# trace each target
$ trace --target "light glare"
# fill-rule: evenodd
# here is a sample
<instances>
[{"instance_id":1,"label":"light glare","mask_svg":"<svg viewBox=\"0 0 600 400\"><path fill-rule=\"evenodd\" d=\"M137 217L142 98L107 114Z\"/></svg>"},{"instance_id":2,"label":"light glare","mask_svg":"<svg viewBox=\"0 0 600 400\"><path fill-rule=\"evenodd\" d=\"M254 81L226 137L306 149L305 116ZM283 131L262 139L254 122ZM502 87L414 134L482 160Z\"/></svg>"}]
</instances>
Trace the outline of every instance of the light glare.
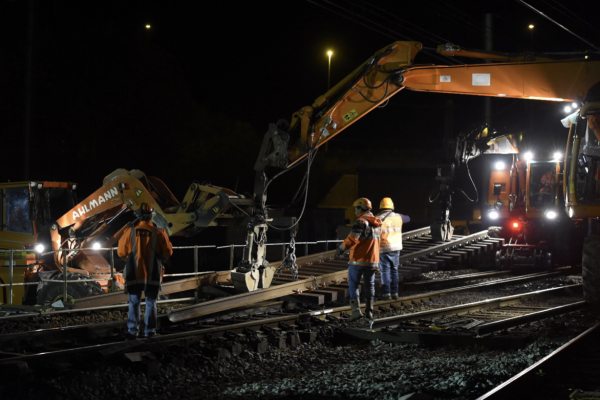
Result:
<instances>
[{"instance_id":1,"label":"light glare","mask_svg":"<svg viewBox=\"0 0 600 400\"><path fill-rule=\"evenodd\" d=\"M526 152L524 155L524 157L525 161L529 161L533 159L533 153L531 152Z\"/></svg>"},{"instance_id":2,"label":"light glare","mask_svg":"<svg viewBox=\"0 0 600 400\"><path fill-rule=\"evenodd\" d=\"M558 152L555 152L554 155L554 160L556 161L560 161L562 158L562 153Z\"/></svg>"},{"instance_id":3,"label":"light glare","mask_svg":"<svg viewBox=\"0 0 600 400\"><path fill-rule=\"evenodd\" d=\"M94 243L93 242L92 248L95 250L97 250L101 248L101 247L100 243L96 243L98 242Z\"/></svg>"},{"instance_id":4,"label":"light glare","mask_svg":"<svg viewBox=\"0 0 600 400\"><path fill-rule=\"evenodd\" d=\"M35 251L39 253L42 253L44 251L45 247L43 244L39 244L35 245Z\"/></svg>"},{"instance_id":5,"label":"light glare","mask_svg":"<svg viewBox=\"0 0 600 400\"><path fill-rule=\"evenodd\" d=\"M557 213L555 211L551 210L546 213L546 217L549 219L555 219L557 215Z\"/></svg>"},{"instance_id":6,"label":"light glare","mask_svg":"<svg viewBox=\"0 0 600 400\"><path fill-rule=\"evenodd\" d=\"M579 105L575 102L573 102L572 105L573 108L577 108L578 106Z\"/></svg>"},{"instance_id":7,"label":"light glare","mask_svg":"<svg viewBox=\"0 0 600 400\"><path fill-rule=\"evenodd\" d=\"M572 110L571 106L565 106L564 109L565 112L568 113L572 111Z\"/></svg>"},{"instance_id":8,"label":"light glare","mask_svg":"<svg viewBox=\"0 0 600 400\"><path fill-rule=\"evenodd\" d=\"M489 214L490 219L498 219L499 215L500 214L496 211L491 211Z\"/></svg>"},{"instance_id":9,"label":"light glare","mask_svg":"<svg viewBox=\"0 0 600 400\"><path fill-rule=\"evenodd\" d=\"M146 24L145 27L146 29L150 29L151 27L151 25L150 24Z\"/></svg>"},{"instance_id":10,"label":"light glare","mask_svg":"<svg viewBox=\"0 0 600 400\"><path fill-rule=\"evenodd\" d=\"M501 161L497 161L499 162L496 162L495 166L496 170L504 170L505 166L505 163Z\"/></svg>"}]
</instances>

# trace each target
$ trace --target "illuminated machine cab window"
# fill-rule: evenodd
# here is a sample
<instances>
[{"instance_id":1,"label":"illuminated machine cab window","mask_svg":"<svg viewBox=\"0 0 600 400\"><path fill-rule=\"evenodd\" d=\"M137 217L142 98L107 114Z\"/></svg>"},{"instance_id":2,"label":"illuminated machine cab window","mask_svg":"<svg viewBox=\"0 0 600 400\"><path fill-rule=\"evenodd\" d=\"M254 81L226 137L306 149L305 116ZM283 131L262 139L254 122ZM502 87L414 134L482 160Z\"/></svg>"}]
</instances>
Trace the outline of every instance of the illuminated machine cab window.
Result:
<instances>
[{"instance_id":1,"label":"illuminated machine cab window","mask_svg":"<svg viewBox=\"0 0 600 400\"><path fill-rule=\"evenodd\" d=\"M4 209L5 213L5 230L16 233L33 235L33 224L30 218L29 195L29 188L25 186L4 189L4 193L5 205Z\"/></svg>"},{"instance_id":2,"label":"illuminated machine cab window","mask_svg":"<svg viewBox=\"0 0 600 400\"><path fill-rule=\"evenodd\" d=\"M552 161L542 162L530 162L530 175L529 200L530 206L534 209L546 209L554 204L556 195L556 163Z\"/></svg>"}]
</instances>

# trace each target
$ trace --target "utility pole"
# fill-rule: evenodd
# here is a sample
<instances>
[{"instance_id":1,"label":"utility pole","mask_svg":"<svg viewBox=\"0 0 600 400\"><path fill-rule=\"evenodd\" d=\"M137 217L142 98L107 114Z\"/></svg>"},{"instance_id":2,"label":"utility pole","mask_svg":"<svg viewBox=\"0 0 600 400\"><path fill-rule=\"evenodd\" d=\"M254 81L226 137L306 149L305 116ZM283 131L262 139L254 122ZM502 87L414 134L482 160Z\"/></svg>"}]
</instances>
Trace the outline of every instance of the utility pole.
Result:
<instances>
[{"instance_id":1,"label":"utility pole","mask_svg":"<svg viewBox=\"0 0 600 400\"><path fill-rule=\"evenodd\" d=\"M30 139L33 121L32 113L33 101L33 81L32 77L33 73L33 49L35 18L35 0L29 0L28 5L27 45L26 65L25 100L25 116L23 142L23 180L29 180L30 152Z\"/></svg>"},{"instance_id":2,"label":"utility pole","mask_svg":"<svg viewBox=\"0 0 600 400\"><path fill-rule=\"evenodd\" d=\"M492 14L489 13L485 14L484 29L485 51L492 51L493 45L492 31L493 29L493 18ZM485 97L484 110L484 120L487 125L491 127L491 97ZM486 63L490 63L490 60L486 60Z\"/></svg>"}]
</instances>

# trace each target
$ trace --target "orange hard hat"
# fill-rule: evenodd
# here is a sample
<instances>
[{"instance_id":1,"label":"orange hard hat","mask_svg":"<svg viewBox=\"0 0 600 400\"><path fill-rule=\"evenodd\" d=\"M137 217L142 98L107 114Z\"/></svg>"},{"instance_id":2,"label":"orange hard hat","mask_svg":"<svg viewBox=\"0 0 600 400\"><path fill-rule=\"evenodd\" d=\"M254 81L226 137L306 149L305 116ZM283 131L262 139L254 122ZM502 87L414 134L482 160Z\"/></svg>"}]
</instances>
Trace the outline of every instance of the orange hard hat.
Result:
<instances>
[{"instance_id":1,"label":"orange hard hat","mask_svg":"<svg viewBox=\"0 0 600 400\"><path fill-rule=\"evenodd\" d=\"M135 214L139 217L147 216L151 216L154 212L154 208L150 204L146 203L142 203L139 208L135 211Z\"/></svg>"},{"instance_id":2,"label":"orange hard hat","mask_svg":"<svg viewBox=\"0 0 600 400\"><path fill-rule=\"evenodd\" d=\"M394 205L392 199L388 197L386 197L381 200L379 208L382 209L389 209L394 210Z\"/></svg>"},{"instance_id":3,"label":"orange hard hat","mask_svg":"<svg viewBox=\"0 0 600 400\"><path fill-rule=\"evenodd\" d=\"M360 208L371 210L372 208L371 201L366 198L358 198L353 204L354 207L362 207Z\"/></svg>"}]
</instances>

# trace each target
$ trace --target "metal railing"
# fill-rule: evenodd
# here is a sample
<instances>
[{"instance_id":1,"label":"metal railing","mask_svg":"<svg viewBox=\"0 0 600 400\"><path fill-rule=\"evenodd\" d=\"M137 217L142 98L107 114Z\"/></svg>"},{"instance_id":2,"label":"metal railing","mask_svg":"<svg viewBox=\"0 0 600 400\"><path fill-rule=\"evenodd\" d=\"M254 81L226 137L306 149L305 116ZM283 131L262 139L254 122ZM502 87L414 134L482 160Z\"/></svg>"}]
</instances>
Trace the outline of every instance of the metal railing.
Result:
<instances>
[{"instance_id":1,"label":"metal railing","mask_svg":"<svg viewBox=\"0 0 600 400\"><path fill-rule=\"evenodd\" d=\"M109 247L107 248L89 248L63 249L46 252L40 254L33 250L17 250L13 249L1 250L9 253L9 283L0 284L0 288L4 287L8 287L8 304L13 305L13 287L18 286L38 285L40 281L42 282L51 282L58 283L58 280L47 279L43 279L33 282L14 283L14 268L15 264L14 257L14 252L25 253L25 260L28 260L26 255L32 253L38 256L43 256L62 252L61 262L63 271L64 278L61 282L64 284L63 295L63 304L68 300L68 284L73 283L111 281L110 290L112 293L117 286L117 281L115 277L115 261L114 252L118 247ZM95 278L72 280L68 280L68 268L67 253L74 251L91 251L95 252L104 251L109 251L110 278ZM184 273L164 274L163 277L193 276L210 274L218 271L199 271L199 249L229 249L230 253L229 258L229 270L234 269L235 248L245 247L245 245L236 245L232 244L223 246L209 245L202 246L198 245L190 246L174 246L172 250L194 250L193 257L194 272ZM295 245L305 245L304 254L308 254L309 245L326 244L326 249L329 250L329 243L340 243L344 241L334 239L330 240L309 241L301 242L295 242ZM286 249L289 243L266 243L267 246L282 246L282 261L286 257ZM38 264L26 264L25 266L36 265Z\"/></svg>"}]
</instances>

